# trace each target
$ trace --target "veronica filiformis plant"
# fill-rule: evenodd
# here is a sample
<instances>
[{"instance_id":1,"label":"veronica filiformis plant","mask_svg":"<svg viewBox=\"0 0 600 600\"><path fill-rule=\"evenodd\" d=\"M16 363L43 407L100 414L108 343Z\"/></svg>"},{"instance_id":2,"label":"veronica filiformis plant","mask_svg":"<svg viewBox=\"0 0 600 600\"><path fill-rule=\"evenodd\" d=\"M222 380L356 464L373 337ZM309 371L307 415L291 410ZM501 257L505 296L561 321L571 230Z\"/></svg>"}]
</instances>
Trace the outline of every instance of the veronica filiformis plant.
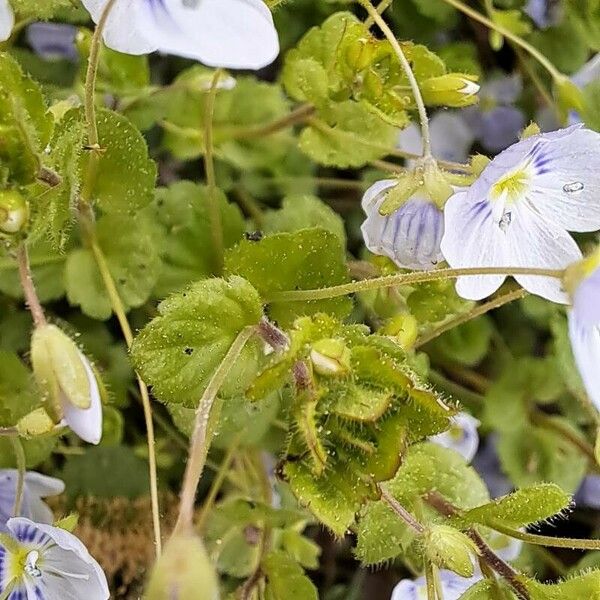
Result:
<instances>
[{"instance_id":1,"label":"veronica filiformis plant","mask_svg":"<svg viewBox=\"0 0 600 600\"><path fill-rule=\"evenodd\" d=\"M271 12L262 0L116 0L111 10L103 33L104 41L108 47L124 53L138 55L158 51L197 60L208 66L247 69L257 69L272 63L279 51L278 36L273 24ZM100 19L108 0L81 0L96 23Z\"/></svg>"},{"instance_id":2,"label":"veronica filiformis plant","mask_svg":"<svg viewBox=\"0 0 600 600\"><path fill-rule=\"evenodd\" d=\"M33 522L27 518L11 518L7 523L7 533L0 534L0 597L15 600L108 600L109 591L105 575L100 567L84 546L75 536L60 528Z\"/></svg>"},{"instance_id":3,"label":"veronica filiformis plant","mask_svg":"<svg viewBox=\"0 0 600 600\"><path fill-rule=\"evenodd\" d=\"M561 269L581 258L581 251L568 232L588 232L600 229L600 134L576 125L556 132L532 136L513 145L490 162L472 186L454 194L445 205L445 232L441 245L444 258L453 268L513 267ZM506 277L502 275L462 276L457 283L457 292L464 298L478 300L490 295L500 287ZM518 274L515 279L528 291L559 303L567 303L568 299L559 279Z\"/></svg>"}]
</instances>

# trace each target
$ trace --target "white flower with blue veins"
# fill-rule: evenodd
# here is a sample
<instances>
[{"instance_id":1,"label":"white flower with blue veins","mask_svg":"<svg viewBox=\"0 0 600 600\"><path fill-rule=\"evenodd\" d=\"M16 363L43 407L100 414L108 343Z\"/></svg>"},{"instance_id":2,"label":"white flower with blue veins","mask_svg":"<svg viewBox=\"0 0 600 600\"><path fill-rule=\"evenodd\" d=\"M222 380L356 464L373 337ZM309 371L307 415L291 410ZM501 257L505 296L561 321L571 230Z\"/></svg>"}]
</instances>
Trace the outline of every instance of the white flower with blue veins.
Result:
<instances>
[{"instance_id":1,"label":"white flower with blue veins","mask_svg":"<svg viewBox=\"0 0 600 600\"><path fill-rule=\"evenodd\" d=\"M28 519L19 517L10 519L7 524L8 534L0 534L0 598L8 600L106 600L110 597L106 578L101 568L85 547L75 536L60 528L36 523Z\"/></svg>"},{"instance_id":2,"label":"white flower with blue veins","mask_svg":"<svg viewBox=\"0 0 600 600\"><path fill-rule=\"evenodd\" d=\"M440 246L445 259L454 268L511 267L561 269L580 259L581 251L568 232L590 232L600 229L600 134L576 125L552 133L536 135L514 144L491 161L472 186L454 194L445 205L445 232ZM466 299L480 300L494 293L506 279L504 275L461 276L456 285L458 294ZM559 303L568 303L568 297L557 278L519 275L514 278L529 292Z\"/></svg>"},{"instance_id":3,"label":"white flower with blue veins","mask_svg":"<svg viewBox=\"0 0 600 600\"><path fill-rule=\"evenodd\" d=\"M159 51L197 60L209 66L245 69L257 69L269 65L279 54L279 42L270 11L262 0L116 0L108 18L104 31L104 40L107 46L117 51L136 55ZM82 0L83 4L97 23L109 0Z\"/></svg>"},{"instance_id":4,"label":"white flower with blue veins","mask_svg":"<svg viewBox=\"0 0 600 600\"><path fill-rule=\"evenodd\" d=\"M470 578L465 578L460 576L449 570L439 570L439 579L443 596L443 600L459 600L464 593L471 587L481 580L481 575L477 574ZM425 577L421 577L414 580L406 579L402 580L397 584L392 593L391 600L427 600L427 585Z\"/></svg>"},{"instance_id":5,"label":"white flower with blue veins","mask_svg":"<svg viewBox=\"0 0 600 600\"><path fill-rule=\"evenodd\" d=\"M25 517L41 523L53 523L53 514L49 507L43 502L43 498L60 494L64 491L65 485L61 480L43 475L32 471L25 473L23 484L20 513L18 516ZM14 515L15 500L18 481L18 473L16 469L2 469L0 473L0 532L7 532L6 522Z\"/></svg>"},{"instance_id":6,"label":"white flower with blue veins","mask_svg":"<svg viewBox=\"0 0 600 600\"><path fill-rule=\"evenodd\" d=\"M455 451L464 457L465 460L470 463L474 457L479 447L479 438L478 429L480 422L468 413L462 412L451 418L450 428L446 431L430 438L430 441L441 446Z\"/></svg>"},{"instance_id":7,"label":"white flower with blue veins","mask_svg":"<svg viewBox=\"0 0 600 600\"><path fill-rule=\"evenodd\" d=\"M386 197L386 193L399 183L395 180L382 180L371 186L363 196L362 207L367 217L361 228L366 247L374 254L386 256L401 268L424 270L433 269L442 259L440 247L443 231L443 215L440 209L423 195L416 194L408 200L396 211L388 215L381 215L379 209Z\"/></svg>"}]
</instances>

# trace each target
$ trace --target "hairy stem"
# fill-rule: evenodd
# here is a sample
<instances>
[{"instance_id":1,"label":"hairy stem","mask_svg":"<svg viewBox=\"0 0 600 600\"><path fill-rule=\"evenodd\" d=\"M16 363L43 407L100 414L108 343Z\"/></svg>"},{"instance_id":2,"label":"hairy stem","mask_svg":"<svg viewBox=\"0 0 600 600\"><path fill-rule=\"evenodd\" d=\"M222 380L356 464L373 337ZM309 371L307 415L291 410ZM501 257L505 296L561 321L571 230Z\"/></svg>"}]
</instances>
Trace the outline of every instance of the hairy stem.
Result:
<instances>
[{"instance_id":1,"label":"hairy stem","mask_svg":"<svg viewBox=\"0 0 600 600\"><path fill-rule=\"evenodd\" d=\"M196 413L195 423L181 493L179 515L174 531L182 531L191 530L193 521L194 507L197 489L205 464L210 442L210 434L209 430L211 411L218 393L231 369L240 355L245 345L256 332L256 327L246 327L238 335L209 382L200 400Z\"/></svg>"},{"instance_id":2,"label":"hairy stem","mask_svg":"<svg viewBox=\"0 0 600 600\"><path fill-rule=\"evenodd\" d=\"M565 271L561 269L550 269L519 267L480 267L476 268L451 268L420 272L404 273L362 280L330 287L308 290L294 290L275 292L269 297L267 301L302 301L326 299L361 292L395 286L420 283L444 279L458 278L464 276L489 275L526 275L550 277L559 279L563 277Z\"/></svg>"},{"instance_id":3,"label":"hairy stem","mask_svg":"<svg viewBox=\"0 0 600 600\"><path fill-rule=\"evenodd\" d=\"M420 337L415 344L415 348L422 346L443 334L467 322L515 300L525 297L529 293L520 288L499 296L487 302L477 306L471 310L448 321L439 327Z\"/></svg>"},{"instance_id":4,"label":"hairy stem","mask_svg":"<svg viewBox=\"0 0 600 600\"><path fill-rule=\"evenodd\" d=\"M316 109L314 105L308 103L302 104L286 115L269 122L262 124L238 128L232 131L232 137L236 139L247 139L260 138L277 133L283 130L304 122L315 113Z\"/></svg>"},{"instance_id":5,"label":"hairy stem","mask_svg":"<svg viewBox=\"0 0 600 600\"><path fill-rule=\"evenodd\" d=\"M381 494L381 498L394 512L398 516L415 532L422 535L425 530L423 526L416 519L413 515L402 506L384 486L378 484L378 488Z\"/></svg>"},{"instance_id":6,"label":"hairy stem","mask_svg":"<svg viewBox=\"0 0 600 600\"><path fill-rule=\"evenodd\" d=\"M35 327L40 327L46 325L46 318L41 304L38 297L32 277L27 247L23 241L18 248L17 253L17 261L20 281L26 304L32 316Z\"/></svg>"},{"instance_id":7,"label":"hairy stem","mask_svg":"<svg viewBox=\"0 0 600 600\"><path fill-rule=\"evenodd\" d=\"M438 600L436 590L436 586L434 568L432 564L429 560L425 560L425 574L426 584L427 600Z\"/></svg>"},{"instance_id":8,"label":"hairy stem","mask_svg":"<svg viewBox=\"0 0 600 600\"><path fill-rule=\"evenodd\" d=\"M204 161L208 192L209 214L214 251L215 262L214 267L214 272L217 276L223 272L224 250L223 229L220 205L217 196L217 190L214 163L214 140L213 131L214 111L219 79L223 74L222 70L218 69L214 72L209 91L206 97L205 106L204 138L205 142L205 148Z\"/></svg>"},{"instance_id":9,"label":"hairy stem","mask_svg":"<svg viewBox=\"0 0 600 600\"><path fill-rule=\"evenodd\" d=\"M133 341L133 334L126 316L125 307L117 289L104 254L97 241L95 232L94 215L90 205L91 198L99 167L99 142L95 106L95 90L102 33L116 0L108 0L100 17L92 39L86 74L84 104L88 138L91 153L79 202L79 211L81 231L91 249L110 300L112 309L117 317L128 349ZM149 464L149 472L153 525L156 554L160 556L162 548L160 524L160 510L158 496L158 483L156 459L154 427L152 417L152 411L149 393L147 387L140 376L136 375L142 403L147 437Z\"/></svg>"},{"instance_id":10,"label":"hairy stem","mask_svg":"<svg viewBox=\"0 0 600 600\"><path fill-rule=\"evenodd\" d=\"M467 5L460 0L443 0L448 4L489 28L496 31L506 38L522 48L540 63L556 81L564 77L552 63L540 51L517 35L512 32L501 25L495 23L477 11Z\"/></svg>"},{"instance_id":11,"label":"hairy stem","mask_svg":"<svg viewBox=\"0 0 600 600\"><path fill-rule=\"evenodd\" d=\"M22 443L17 435L14 435L9 438L14 452L18 476L15 494L13 513L15 517L20 516L22 506L25 474L26 470L26 459Z\"/></svg>"},{"instance_id":12,"label":"hairy stem","mask_svg":"<svg viewBox=\"0 0 600 600\"><path fill-rule=\"evenodd\" d=\"M418 111L422 135L423 153L423 157L431 157L431 141L429 127L429 120L421 92L417 81L410 64L403 51L397 39L385 21L369 0L358 0L381 30L390 43L400 62L405 72L414 96Z\"/></svg>"}]
</instances>

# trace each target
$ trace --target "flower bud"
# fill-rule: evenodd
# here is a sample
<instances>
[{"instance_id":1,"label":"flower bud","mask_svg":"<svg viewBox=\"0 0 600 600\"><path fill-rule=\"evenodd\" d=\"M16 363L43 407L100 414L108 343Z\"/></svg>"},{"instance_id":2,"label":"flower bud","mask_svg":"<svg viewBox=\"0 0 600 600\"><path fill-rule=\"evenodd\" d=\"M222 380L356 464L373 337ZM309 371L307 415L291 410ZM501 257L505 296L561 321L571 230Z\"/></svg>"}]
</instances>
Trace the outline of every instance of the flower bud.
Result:
<instances>
[{"instance_id":1,"label":"flower bud","mask_svg":"<svg viewBox=\"0 0 600 600\"><path fill-rule=\"evenodd\" d=\"M17 233L25 227L29 218L29 209L28 204L24 197L16 190L2 190L0 193L0 231L4 233L11 234Z\"/></svg>"},{"instance_id":2,"label":"flower bud","mask_svg":"<svg viewBox=\"0 0 600 600\"><path fill-rule=\"evenodd\" d=\"M39 408L26 415L20 419L16 426L17 431L19 435L25 438L33 438L51 433L56 427L54 420L50 418L50 417L44 408Z\"/></svg>"},{"instance_id":3,"label":"flower bud","mask_svg":"<svg viewBox=\"0 0 600 600\"><path fill-rule=\"evenodd\" d=\"M75 433L85 441L96 444L100 441L102 428L102 413L99 387L92 366L73 341L55 325L47 324L34 330L31 343L31 359L34 375L44 399L46 410L55 423L63 419Z\"/></svg>"},{"instance_id":4,"label":"flower bud","mask_svg":"<svg viewBox=\"0 0 600 600\"><path fill-rule=\"evenodd\" d=\"M192 534L179 534L170 539L158 561L152 571L147 589L144 596L145 600L165 600L172 599L185 600L193 598L199 600L218 600L220 596L218 580L215 570L200 539Z\"/></svg>"},{"instance_id":5,"label":"flower bud","mask_svg":"<svg viewBox=\"0 0 600 600\"><path fill-rule=\"evenodd\" d=\"M365 69L372 63L377 51L376 44L370 39L365 37L350 43L346 49L345 56L347 64L355 70L357 71L361 71Z\"/></svg>"},{"instance_id":6,"label":"flower bud","mask_svg":"<svg viewBox=\"0 0 600 600\"><path fill-rule=\"evenodd\" d=\"M471 105L477 103L478 99L477 95L479 91L480 87L476 82L476 78L472 76L457 73L448 74L428 79L421 84L421 89L425 103L429 105L436 105L452 107L462 107Z\"/></svg>"},{"instance_id":7,"label":"flower bud","mask_svg":"<svg viewBox=\"0 0 600 600\"><path fill-rule=\"evenodd\" d=\"M432 563L441 568L450 570L463 577L471 577L474 573L473 555L478 554L478 549L472 540L460 531L452 527L443 525L432 525L425 533L424 540L426 555Z\"/></svg>"},{"instance_id":8,"label":"flower bud","mask_svg":"<svg viewBox=\"0 0 600 600\"><path fill-rule=\"evenodd\" d=\"M415 317L409 313L405 313L397 315L388 321L381 330L380 333L387 336L393 337L396 341L403 349L407 350L411 348L415 342L418 336L418 323Z\"/></svg>"},{"instance_id":9,"label":"flower bud","mask_svg":"<svg viewBox=\"0 0 600 600\"><path fill-rule=\"evenodd\" d=\"M314 369L320 375L327 376L344 375L350 371L350 366L351 354L349 349L346 345L343 340L332 338L317 341L313 344L310 356Z\"/></svg>"}]
</instances>

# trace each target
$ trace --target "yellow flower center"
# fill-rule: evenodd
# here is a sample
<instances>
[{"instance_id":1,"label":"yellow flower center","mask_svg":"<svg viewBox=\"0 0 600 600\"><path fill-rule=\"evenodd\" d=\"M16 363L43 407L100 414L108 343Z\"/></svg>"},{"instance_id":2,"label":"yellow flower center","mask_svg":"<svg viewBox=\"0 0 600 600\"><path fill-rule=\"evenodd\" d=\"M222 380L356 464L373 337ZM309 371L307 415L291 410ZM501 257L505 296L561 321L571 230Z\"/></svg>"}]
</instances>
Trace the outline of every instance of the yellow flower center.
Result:
<instances>
[{"instance_id":1,"label":"yellow flower center","mask_svg":"<svg viewBox=\"0 0 600 600\"><path fill-rule=\"evenodd\" d=\"M501 198L504 198L506 202L513 202L523 195L527 188L529 183L529 175L524 169L520 168L508 173L496 182L491 189L491 195L494 200Z\"/></svg>"}]
</instances>

